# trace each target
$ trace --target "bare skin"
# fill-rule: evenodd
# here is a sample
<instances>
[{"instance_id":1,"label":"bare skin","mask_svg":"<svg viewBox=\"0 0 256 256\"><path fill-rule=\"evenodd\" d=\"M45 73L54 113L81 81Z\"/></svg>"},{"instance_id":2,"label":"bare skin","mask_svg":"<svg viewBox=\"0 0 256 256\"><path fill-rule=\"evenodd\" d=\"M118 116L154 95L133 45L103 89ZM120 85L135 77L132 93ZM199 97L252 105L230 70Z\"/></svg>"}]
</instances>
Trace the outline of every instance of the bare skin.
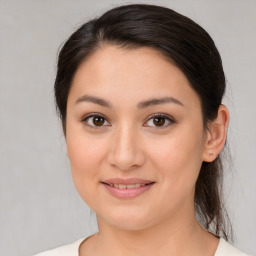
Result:
<instances>
[{"instance_id":1,"label":"bare skin","mask_svg":"<svg viewBox=\"0 0 256 256\"><path fill-rule=\"evenodd\" d=\"M194 256L199 255L213 256L217 248L219 240L211 234L203 230L199 225L195 223L195 226L185 227L185 230L180 229L177 231L172 233L166 230L163 226L162 229L158 226L156 231L153 227L151 230L135 231L113 230L110 228L109 232L97 233L90 237L81 244L80 249L80 256L97 255L95 256L108 255L112 255L117 256L121 254L125 256L134 255L134 256L145 255L190 255ZM183 242L186 241L186 244Z\"/></svg>"},{"instance_id":2,"label":"bare skin","mask_svg":"<svg viewBox=\"0 0 256 256\"><path fill-rule=\"evenodd\" d=\"M203 161L213 161L221 151L224 145L229 118L228 110L224 105L220 106L217 118L207 131L203 127L200 99L190 85L186 77L178 68L156 51L148 48L129 50L107 45L101 47L80 66L74 78L68 99L66 130L67 152L71 165L73 179L78 192L83 199L96 213L100 232L85 240L80 247L80 256L122 255L126 256L148 255L214 256L219 239L200 227L196 219L194 208L194 198L195 184ZM150 180L153 184L150 189L133 198L121 198L111 195L103 184L104 180L113 178L136 178ZM168 98L170 100L155 101ZM145 102L151 100L150 104Z\"/></svg>"}]
</instances>

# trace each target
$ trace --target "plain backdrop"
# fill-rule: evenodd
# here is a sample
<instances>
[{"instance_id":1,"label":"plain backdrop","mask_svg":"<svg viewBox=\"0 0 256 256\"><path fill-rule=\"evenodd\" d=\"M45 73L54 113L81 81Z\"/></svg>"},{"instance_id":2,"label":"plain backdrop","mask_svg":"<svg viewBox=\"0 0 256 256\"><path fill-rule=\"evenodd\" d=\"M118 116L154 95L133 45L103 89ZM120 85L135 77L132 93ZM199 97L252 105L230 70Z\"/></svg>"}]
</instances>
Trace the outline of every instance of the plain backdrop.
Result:
<instances>
[{"instance_id":1,"label":"plain backdrop","mask_svg":"<svg viewBox=\"0 0 256 256\"><path fill-rule=\"evenodd\" d=\"M53 90L57 53L60 46L73 31L86 21L117 5L137 2L114 0L0 0L0 242L0 255L17 256L27 256L74 241L97 231L95 216L79 197L73 184L65 148L65 141L55 112ZM256 0L172 0L160 1L139 1L143 3L159 4L173 9L191 18L207 30L214 40L221 54L228 83L228 89L224 102L232 113L228 138L233 164L226 163L225 196L236 239L234 244L240 249L252 254L256 252L256 145Z\"/></svg>"}]
</instances>

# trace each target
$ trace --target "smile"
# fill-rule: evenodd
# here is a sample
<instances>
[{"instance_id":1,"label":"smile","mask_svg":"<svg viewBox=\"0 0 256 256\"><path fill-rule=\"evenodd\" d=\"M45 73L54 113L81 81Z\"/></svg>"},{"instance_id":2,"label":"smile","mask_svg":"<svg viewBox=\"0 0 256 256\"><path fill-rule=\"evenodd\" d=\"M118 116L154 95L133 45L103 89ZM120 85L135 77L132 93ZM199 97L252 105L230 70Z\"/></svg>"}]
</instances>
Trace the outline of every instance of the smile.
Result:
<instances>
[{"instance_id":1,"label":"smile","mask_svg":"<svg viewBox=\"0 0 256 256\"><path fill-rule=\"evenodd\" d=\"M134 198L142 194L150 189L155 183L156 182L146 183L141 183L129 184L125 184L109 183L101 182L110 194L115 197L123 199L129 199Z\"/></svg>"},{"instance_id":2,"label":"smile","mask_svg":"<svg viewBox=\"0 0 256 256\"><path fill-rule=\"evenodd\" d=\"M106 183L104 184L111 186L109 187L113 187L121 189L132 189L142 187L150 184L152 183L144 184L115 184L109 183L111 184Z\"/></svg>"}]
</instances>

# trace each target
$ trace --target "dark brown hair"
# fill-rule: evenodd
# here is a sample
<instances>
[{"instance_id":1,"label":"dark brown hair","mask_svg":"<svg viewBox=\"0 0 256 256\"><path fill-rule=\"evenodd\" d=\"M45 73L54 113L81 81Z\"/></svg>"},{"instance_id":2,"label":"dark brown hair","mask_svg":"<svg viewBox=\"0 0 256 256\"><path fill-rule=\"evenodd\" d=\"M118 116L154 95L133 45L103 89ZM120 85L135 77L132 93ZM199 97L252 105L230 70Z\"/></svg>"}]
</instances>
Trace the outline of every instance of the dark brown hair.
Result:
<instances>
[{"instance_id":1,"label":"dark brown hair","mask_svg":"<svg viewBox=\"0 0 256 256\"><path fill-rule=\"evenodd\" d=\"M203 122L204 128L207 129L210 122L216 118L225 91L226 83L220 55L213 41L207 32L200 26L190 19L168 8L153 5L137 4L131 4L118 7L110 10L98 18L90 21L84 24L75 32L71 35L62 48L59 54L57 73L55 83L55 93L56 103L62 122L64 133L66 128L66 114L67 100L73 77L82 61L83 61L100 47L105 44L127 48L150 47L160 52L183 71L183 72L190 82L191 86L200 97L201 103ZM195 196L195 208L198 219L202 226L217 236L222 236L228 240L229 236L225 220L228 220L226 213L223 206L221 192L223 177L223 170L220 155L212 162L203 162L196 185Z\"/></svg>"}]
</instances>

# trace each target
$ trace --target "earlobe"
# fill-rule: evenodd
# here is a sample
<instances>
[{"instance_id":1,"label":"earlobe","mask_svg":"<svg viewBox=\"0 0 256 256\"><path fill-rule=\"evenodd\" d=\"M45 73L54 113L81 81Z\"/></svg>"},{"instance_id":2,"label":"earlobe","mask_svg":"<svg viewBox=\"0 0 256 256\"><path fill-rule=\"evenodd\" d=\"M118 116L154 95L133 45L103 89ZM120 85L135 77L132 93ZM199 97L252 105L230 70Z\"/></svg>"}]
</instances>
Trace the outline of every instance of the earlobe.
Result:
<instances>
[{"instance_id":1,"label":"earlobe","mask_svg":"<svg viewBox=\"0 0 256 256\"><path fill-rule=\"evenodd\" d=\"M222 150L225 144L227 134L227 130L229 122L229 112L226 106L224 105L220 105L218 111L218 115L216 119L209 124L209 129L208 127L207 133L203 155L203 159L202 160L206 162L211 162L215 160Z\"/></svg>"}]
</instances>

